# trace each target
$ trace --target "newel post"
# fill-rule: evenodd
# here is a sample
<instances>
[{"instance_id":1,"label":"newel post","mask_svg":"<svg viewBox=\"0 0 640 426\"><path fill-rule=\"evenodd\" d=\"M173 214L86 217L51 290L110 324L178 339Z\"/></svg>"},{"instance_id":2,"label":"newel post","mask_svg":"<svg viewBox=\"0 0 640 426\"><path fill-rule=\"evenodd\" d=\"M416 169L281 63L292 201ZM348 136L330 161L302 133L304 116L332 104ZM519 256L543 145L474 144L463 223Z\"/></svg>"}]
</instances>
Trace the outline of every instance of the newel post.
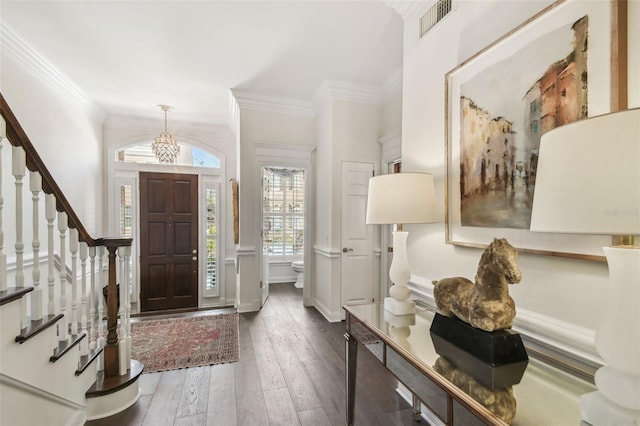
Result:
<instances>
[{"instance_id":1,"label":"newel post","mask_svg":"<svg viewBox=\"0 0 640 426\"><path fill-rule=\"evenodd\" d=\"M116 270L117 266L116 253L119 247L123 247L130 246L132 241L130 238L104 238L102 241L108 252L108 279L107 302L107 335L106 344L104 348L104 371L105 377L114 377L120 375L119 349L117 329L118 321L118 301L117 278Z\"/></svg>"}]
</instances>

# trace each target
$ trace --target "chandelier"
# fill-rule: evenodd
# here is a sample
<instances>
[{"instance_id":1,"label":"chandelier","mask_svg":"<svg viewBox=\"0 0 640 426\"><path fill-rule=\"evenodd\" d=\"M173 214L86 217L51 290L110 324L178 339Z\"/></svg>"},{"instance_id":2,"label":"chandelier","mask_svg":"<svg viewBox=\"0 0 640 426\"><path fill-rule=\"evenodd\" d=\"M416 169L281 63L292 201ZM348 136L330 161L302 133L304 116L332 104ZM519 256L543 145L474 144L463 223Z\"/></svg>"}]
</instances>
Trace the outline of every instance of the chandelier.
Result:
<instances>
[{"instance_id":1,"label":"chandelier","mask_svg":"<svg viewBox=\"0 0 640 426\"><path fill-rule=\"evenodd\" d=\"M152 145L152 151L161 164L170 164L174 163L180 151L180 147L172 136L167 130L167 112L173 108L167 105L158 105L159 108L164 111L165 119L164 131L156 138Z\"/></svg>"}]
</instances>

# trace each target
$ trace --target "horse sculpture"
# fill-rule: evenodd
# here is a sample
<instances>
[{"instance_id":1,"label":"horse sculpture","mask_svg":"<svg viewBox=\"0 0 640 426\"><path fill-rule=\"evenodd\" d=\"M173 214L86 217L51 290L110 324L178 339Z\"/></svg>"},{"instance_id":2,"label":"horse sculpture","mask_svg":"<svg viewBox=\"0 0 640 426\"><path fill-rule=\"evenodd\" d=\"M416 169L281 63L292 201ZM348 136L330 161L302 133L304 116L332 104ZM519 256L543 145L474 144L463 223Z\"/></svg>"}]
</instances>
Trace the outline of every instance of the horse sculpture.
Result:
<instances>
[{"instance_id":1,"label":"horse sculpture","mask_svg":"<svg viewBox=\"0 0 640 426\"><path fill-rule=\"evenodd\" d=\"M515 314L515 304L508 292L508 284L521 282L521 272L516 262L517 258L517 250L509 244L507 240L496 238L485 250L480 260L475 279L475 283L463 277L445 278L435 282L434 297L439 313L446 316L455 316L475 327L489 332L502 329L511 328Z\"/></svg>"}]
</instances>

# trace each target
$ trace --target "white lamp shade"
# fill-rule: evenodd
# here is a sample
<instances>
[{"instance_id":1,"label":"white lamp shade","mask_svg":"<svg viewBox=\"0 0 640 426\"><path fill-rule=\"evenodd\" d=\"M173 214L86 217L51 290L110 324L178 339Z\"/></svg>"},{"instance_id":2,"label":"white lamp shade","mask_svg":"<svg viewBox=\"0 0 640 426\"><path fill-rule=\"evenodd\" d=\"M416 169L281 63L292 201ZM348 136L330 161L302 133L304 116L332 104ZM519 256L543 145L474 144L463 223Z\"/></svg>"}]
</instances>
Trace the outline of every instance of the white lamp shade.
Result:
<instances>
[{"instance_id":1,"label":"white lamp shade","mask_svg":"<svg viewBox=\"0 0 640 426\"><path fill-rule=\"evenodd\" d=\"M613 113L582 120L556 128L544 134L541 138L530 229L541 232L616 235L640 235L640 108Z\"/></svg>"},{"instance_id":2,"label":"white lamp shade","mask_svg":"<svg viewBox=\"0 0 640 426\"><path fill-rule=\"evenodd\" d=\"M433 175L425 173L399 173L372 177L369 181L366 221L367 224L403 224L436 222L438 218L436 206Z\"/></svg>"}]
</instances>

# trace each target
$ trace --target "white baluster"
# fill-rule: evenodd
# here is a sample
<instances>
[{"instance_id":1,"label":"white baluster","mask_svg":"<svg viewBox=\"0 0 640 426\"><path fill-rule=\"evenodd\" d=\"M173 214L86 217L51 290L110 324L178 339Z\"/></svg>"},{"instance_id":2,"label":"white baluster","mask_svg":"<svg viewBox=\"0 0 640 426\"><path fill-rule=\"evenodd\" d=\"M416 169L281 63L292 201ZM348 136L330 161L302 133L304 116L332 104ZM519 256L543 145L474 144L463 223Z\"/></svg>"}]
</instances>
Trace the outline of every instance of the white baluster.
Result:
<instances>
[{"instance_id":1,"label":"white baluster","mask_svg":"<svg viewBox=\"0 0 640 426\"><path fill-rule=\"evenodd\" d=\"M5 138L4 135L4 120L0 119L0 126L2 129L2 133L0 136L0 291L7 290L7 282L6 259L6 254L4 254L4 235L2 223L2 219L3 205L4 203L2 195L2 157L1 153Z\"/></svg>"},{"instance_id":2,"label":"white baluster","mask_svg":"<svg viewBox=\"0 0 640 426\"><path fill-rule=\"evenodd\" d=\"M130 277L131 247L129 246L124 248L124 254L125 258L124 267L124 275L123 280L125 291L125 313L126 335L124 336L126 341L126 363L128 369L131 363L131 324L130 317L131 305L130 301L131 285L132 285Z\"/></svg>"},{"instance_id":3,"label":"white baluster","mask_svg":"<svg viewBox=\"0 0 640 426\"><path fill-rule=\"evenodd\" d=\"M81 265L81 317L80 322L81 328L81 332L87 336L80 342L80 355L84 356L88 354L89 346L89 337L87 325L87 311L88 307L87 304L88 298L87 291L86 262L88 254L88 245L84 242L80 242L79 254Z\"/></svg>"},{"instance_id":4,"label":"white baluster","mask_svg":"<svg viewBox=\"0 0 640 426\"><path fill-rule=\"evenodd\" d=\"M15 178L15 186L16 191L15 195L16 221L16 240L15 244L16 262L15 287L24 287L24 270L23 257L24 253L23 230L23 199L22 194L23 180L26 170L26 155L24 150L20 147L12 147L12 173ZM21 329L26 327L27 323L26 312L26 301L23 299L21 303Z\"/></svg>"},{"instance_id":5,"label":"white baluster","mask_svg":"<svg viewBox=\"0 0 640 426\"><path fill-rule=\"evenodd\" d=\"M59 274L60 296L60 311L63 315L63 316L58 323L58 340L61 341L67 340L68 334L67 300L66 291L67 282L66 259L66 232L68 227L67 216L66 212L58 212L58 226L60 242L60 263Z\"/></svg>"},{"instance_id":6,"label":"white baluster","mask_svg":"<svg viewBox=\"0 0 640 426\"><path fill-rule=\"evenodd\" d=\"M39 172L30 172L30 191L32 192L33 210L33 239L32 243L33 255L33 261L32 276L34 289L31 296L31 318L34 320L41 320L43 315L42 296L42 288L40 285L40 278L41 274L40 267L40 257L39 253L40 249L39 232L39 210L40 193L42 189L42 179Z\"/></svg>"},{"instance_id":7,"label":"white baluster","mask_svg":"<svg viewBox=\"0 0 640 426\"><path fill-rule=\"evenodd\" d=\"M105 340L103 324L103 289L105 281L103 265L106 251L104 246L100 246L98 249L98 281L97 289L98 293L97 297L98 301L97 330L97 348L103 348L105 344ZM103 353L99 356L98 367L98 371L102 371L104 368L104 355Z\"/></svg>"},{"instance_id":8,"label":"white baluster","mask_svg":"<svg viewBox=\"0 0 640 426\"><path fill-rule=\"evenodd\" d=\"M55 285L54 262L54 222L56 215L56 200L54 194L45 194L45 216L47 221L48 233L48 261L47 259L48 267L48 314L53 315L57 314L57 311L55 297Z\"/></svg>"},{"instance_id":9,"label":"white baluster","mask_svg":"<svg viewBox=\"0 0 640 426\"><path fill-rule=\"evenodd\" d=\"M118 315L120 323L119 334L119 368L120 375L126 374L128 367L126 355L127 351L126 332L125 303L125 295L127 288L126 284L124 281L124 267L125 261L124 251L125 247L119 247L117 252L118 254L119 270L119 308Z\"/></svg>"},{"instance_id":10,"label":"white baluster","mask_svg":"<svg viewBox=\"0 0 640 426\"><path fill-rule=\"evenodd\" d=\"M89 327L89 350L96 350L97 328L97 321L96 316L97 308L96 287L96 272L95 267L96 247L94 246L89 247L90 269L90 290Z\"/></svg>"},{"instance_id":11,"label":"white baluster","mask_svg":"<svg viewBox=\"0 0 640 426\"><path fill-rule=\"evenodd\" d=\"M77 335L79 331L78 324L79 320L78 309L79 302L77 276L77 258L79 246L78 232L76 228L69 228L69 250L71 254L71 265L72 269L71 278L72 287L71 308L71 334Z\"/></svg>"}]
</instances>

